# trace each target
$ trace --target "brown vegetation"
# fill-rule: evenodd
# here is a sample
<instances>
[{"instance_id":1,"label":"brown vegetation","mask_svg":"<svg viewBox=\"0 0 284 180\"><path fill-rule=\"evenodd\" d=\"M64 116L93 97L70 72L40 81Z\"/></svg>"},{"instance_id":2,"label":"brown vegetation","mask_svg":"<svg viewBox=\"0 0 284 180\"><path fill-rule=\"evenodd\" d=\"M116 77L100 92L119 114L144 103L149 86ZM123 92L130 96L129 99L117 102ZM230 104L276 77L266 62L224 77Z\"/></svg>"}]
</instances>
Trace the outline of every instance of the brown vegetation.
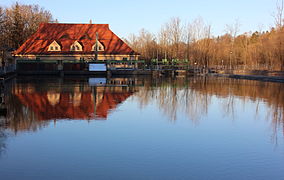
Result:
<instances>
[{"instance_id":1,"label":"brown vegetation","mask_svg":"<svg viewBox=\"0 0 284 180\"><path fill-rule=\"evenodd\" d=\"M42 8L37 5L23 5L16 3L10 7L6 8L0 7L0 49L4 50L11 49L16 49L30 36L36 31L40 23L44 22L48 22L52 21L52 16L50 12Z\"/></svg>"},{"instance_id":2,"label":"brown vegetation","mask_svg":"<svg viewBox=\"0 0 284 180\"><path fill-rule=\"evenodd\" d=\"M238 21L232 25L227 25L225 34L221 36L215 37L211 34L211 26L204 23L202 19L198 18L192 22L187 24L182 23L179 18L173 18L162 26L160 32L153 34L143 29L138 35L132 35L128 38L128 42L132 48L141 54L141 58L150 62L157 59L162 63L166 62L170 63L174 61L181 61L186 62L190 65L199 67L203 67L223 69L278 70L284 70L284 30L282 12L283 14L283 1L278 3L275 15L275 27L273 27L268 31L250 33L246 33L238 35L240 25Z\"/></svg>"}]
</instances>

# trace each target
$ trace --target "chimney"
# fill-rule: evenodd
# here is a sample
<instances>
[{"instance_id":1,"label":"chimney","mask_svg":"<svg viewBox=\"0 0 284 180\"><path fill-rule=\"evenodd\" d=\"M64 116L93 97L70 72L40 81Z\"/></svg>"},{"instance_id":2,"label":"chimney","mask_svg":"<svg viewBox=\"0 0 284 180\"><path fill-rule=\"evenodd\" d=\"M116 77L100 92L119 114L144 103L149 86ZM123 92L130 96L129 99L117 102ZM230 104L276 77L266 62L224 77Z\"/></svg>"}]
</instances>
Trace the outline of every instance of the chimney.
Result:
<instances>
[{"instance_id":1,"label":"chimney","mask_svg":"<svg viewBox=\"0 0 284 180\"><path fill-rule=\"evenodd\" d=\"M92 24L92 20L90 19L89 23Z\"/></svg>"}]
</instances>

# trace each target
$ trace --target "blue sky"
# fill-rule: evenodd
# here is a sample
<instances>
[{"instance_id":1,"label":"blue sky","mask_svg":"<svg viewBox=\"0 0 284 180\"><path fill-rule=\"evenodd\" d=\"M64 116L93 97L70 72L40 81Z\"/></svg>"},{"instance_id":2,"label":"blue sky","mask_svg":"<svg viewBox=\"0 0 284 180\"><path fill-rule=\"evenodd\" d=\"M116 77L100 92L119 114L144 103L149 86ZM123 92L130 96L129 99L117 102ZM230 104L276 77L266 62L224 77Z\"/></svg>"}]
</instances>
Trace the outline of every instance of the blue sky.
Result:
<instances>
[{"instance_id":1,"label":"blue sky","mask_svg":"<svg viewBox=\"0 0 284 180\"><path fill-rule=\"evenodd\" d=\"M179 17L184 21L191 21L198 17L202 17L206 23L211 24L213 34L218 35L223 34L226 24L233 24L237 18L241 25L240 30L241 33L251 31L255 31L260 29L266 30L273 26L274 20L272 15L276 8L276 0L145 0L141 1L127 0L79 0L75 1L65 0L19 0L18 2L25 4L38 4L51 12L55 18L59 20L59 22L72 23L88 23L91 18L94 23L105 23L110 24L111 29L117 34L122 37L127 37L131 33L138 33L140 29L144 28L149 31L155 33L160 29L161 25L168 21L172 17ZM0 5L6 7L16 2L15 0L1 0Z\"/></svg>"}]
</instances>

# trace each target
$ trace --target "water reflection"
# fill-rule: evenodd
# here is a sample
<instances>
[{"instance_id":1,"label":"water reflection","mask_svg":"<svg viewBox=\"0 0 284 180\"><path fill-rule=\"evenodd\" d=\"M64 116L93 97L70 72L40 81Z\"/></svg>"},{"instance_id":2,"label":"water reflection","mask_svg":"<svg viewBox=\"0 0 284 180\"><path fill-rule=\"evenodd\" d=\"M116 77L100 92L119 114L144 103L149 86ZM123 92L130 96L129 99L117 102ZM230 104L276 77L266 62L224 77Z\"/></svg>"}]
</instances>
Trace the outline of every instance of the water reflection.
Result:
<instances>
[{"instance_id":1,"label":"water reflection","mask_svg":"<svg viewBox=\"0 0 284 180\"><path fill-rule=\"evenodd\" d=\"M0 158L2 153L5 149L6 147L6 146L5 142L7 137L5 131L5 129L3 127L2 120L0 120Z\"/></svg>"},{"instance_id":2,"label":"water reflection","mask_svg":"<svg viewBox=\"0 0 284 180\"><path fill-rule=\"evenodd\" d=\"M15 132L23 130L27 130L34 131L47 125L49 120L69 119L92 120L106 120L111 112L115 110L118 105L132 96L140 104L140 108L144 108L147 105L156 102L163 114L167 115L170 120L175 121L180 113L184 114L195 123L199 123L208 113L208 107L214 104L214 99L218 99L218 105L223 112L224 116L230 116L231 120L235 119L235 106L240 106L239 101L244 105L249 102L257 103L254 110L257 118L259 112L258 103L265 103L269 109L266 115L267 120L270 120L275 133L280 127L283 131L284 117L283 118L284 107L284 100L283 84L244 80L210 77L200 77L169 79L162 79L142 77L136 78L131 78L120 78L104 79L102 84L99 82L90 84L91 81L85 78L79 79L46 79L44 80L36 79L32 81L27 79L19 79L13 83L13 87L10 94L6 97L7 116L5 121L7 126Z\"/></svg>"},{"instance_id":3,"label":"water reflection","mask_svg":"<svg viewBox=\"0 0 284 180\"><path fill-rule=\"evenodd\" d=\"M90 86L84 78L83 80L78 82L70 80L60 81L52 81L32 83L21 80L15 83L11 94L6 97L6 104L8 111L6 122L7 126L14 131L29 130L34 131L47 125L49 120L71 119L74 120L103 120L107 119L109 113L134 93L137 91L135 85L127 86L119 85L117 84L114 86L113 80L106 84L101 84L101 86ZM126 84L132 84L134 83L132 79L117 78L115 83Z\"/></svg>"},{"instance_id":4,"label":"water reflection","mask_svg":"<svg viewBox=\"0 0 284 180\"><path fill-rule=\"evenodd\" d=\"M6 90L1 82L0 93L0 158L1 156L6 147L6 143L7 133L5 130L5 120L7 113L7 109L5 103L5 95L7 92L7 87Z\"/></svg>"},{"instance_id":5,"label":"water reflection","mask_svg":"<svg viewBox=\"0 0 284 180\"><path fill-rule=\"evenodd\" d=\"M141 88L137 94L138 100L142 108L155 100L157 101L160 108L172 121L175 121L180 112L186 114L189 119L196 123L203 119L201 118L206 117L208 111L208 107L215 103L216 99L217 99L219 107L217 108L223 111L224 116L229 116L230 119L234 120L236 115L236 110L250 102L256 104L255 109L250 110L255 112L256 119L259 115L259 104L264 103L268 109L265 117L267 121L271 122L274 134L280 129L284 130L284 118L283 114L284 110L284 93L282 90L284 87L284 83L274 83L246 80L211 77L194 77L196 78L160 79L153 79L148 85Z\"/></svg>"},{"instance_id":6,"label":"water reflection","mask_svg":"<svg viewBox=\"0 0 284 180\"><path fill-rule=\"evenodd\" d=\"M4 101L0 112L5 112L0 119L0 175L5 179L83 179L92 179L96 176L100 179L123 179L127 178L160 179L174 178L181 179L228 179L238 177L242 179L279 179L283 173L283 129L284 94L282 90L284 84L211 77L202 77L180 78L175 79L143 77L102 79L76 78L21 78L11 82L10 89L5 85ZM271 136L275 141L270 141ZM56 122L55 128L52 122Z\"/></svg>"}]
</instances>

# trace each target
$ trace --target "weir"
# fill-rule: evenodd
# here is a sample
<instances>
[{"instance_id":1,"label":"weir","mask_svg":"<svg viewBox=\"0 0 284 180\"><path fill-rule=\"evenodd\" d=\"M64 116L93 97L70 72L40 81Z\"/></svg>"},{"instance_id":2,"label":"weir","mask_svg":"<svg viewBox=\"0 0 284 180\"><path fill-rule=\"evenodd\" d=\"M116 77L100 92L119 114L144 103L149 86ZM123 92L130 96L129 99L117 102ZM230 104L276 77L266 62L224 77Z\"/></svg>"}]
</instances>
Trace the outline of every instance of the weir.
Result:
<instances>
[{"instance_id":1,"label":"weir","mask_svg":"<svg viewBox=\"0 0 284 180\"><path fill-rule=\"evenodd\" d=\"M144 60L137 60L133 61L129 60L110 60L102 61L104 60L94 61L81 61L59 60L18 60L16 64L16 73L20 75L108 75L106 76L113 75L160 75L158 76L167 75L184 75L191 74L202 71L194 69L187 65L170 65L165 66L161 65L150 65L146 64Z\"/></svg>"}]
</instances>

